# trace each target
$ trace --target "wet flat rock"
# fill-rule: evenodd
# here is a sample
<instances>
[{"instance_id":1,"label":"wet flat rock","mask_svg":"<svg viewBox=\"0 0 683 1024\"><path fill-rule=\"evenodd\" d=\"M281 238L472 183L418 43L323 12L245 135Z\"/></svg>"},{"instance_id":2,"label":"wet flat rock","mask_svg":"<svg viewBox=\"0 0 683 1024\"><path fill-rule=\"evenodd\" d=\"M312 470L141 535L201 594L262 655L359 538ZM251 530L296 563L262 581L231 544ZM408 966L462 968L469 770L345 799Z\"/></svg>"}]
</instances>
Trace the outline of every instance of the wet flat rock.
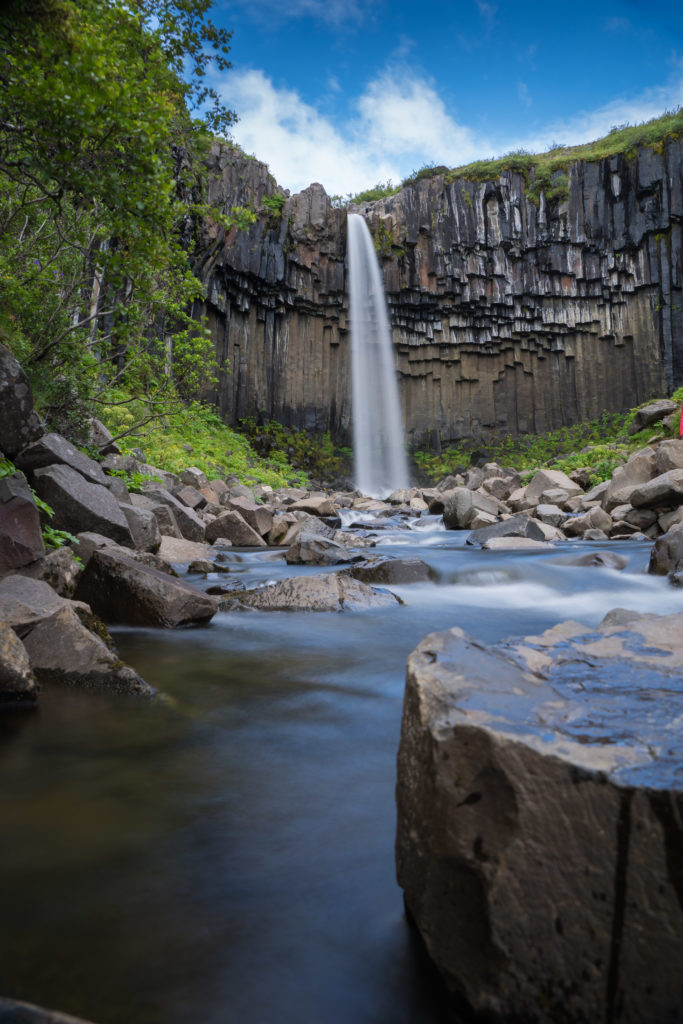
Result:
<instances>
[{"instance_id":1,"label":"wet flat rock","mask_svg":"<svg viewBox=\"0 0 683 1024\"><path fill-rule=\"evenodd\" d=\"M619 1020L623 1024L678 1024L683 1003L683 730L683 615L660 617L616 610L595 630L567 622L540 636L487 648L456 629L427 637L409 658L398 772L397 868L409 910L455 998L493 1022L547 1024Z\"/></svg>"},{"instance_id":2,"label":"wet flat rock","mask_svg":"<svg viewBox=\"0 0 683 1024\"><path fill-rule=\"evenodd\" d=\"M317 611L321 612L364 611L395 606L400 603L399 598L387 591L379 590L349 577L345 577L335 573L326 573L313 576L288 578L256 590L248 591L240 596L240 603L252 608L269 611Z\"/></svg>"}]
</instances>

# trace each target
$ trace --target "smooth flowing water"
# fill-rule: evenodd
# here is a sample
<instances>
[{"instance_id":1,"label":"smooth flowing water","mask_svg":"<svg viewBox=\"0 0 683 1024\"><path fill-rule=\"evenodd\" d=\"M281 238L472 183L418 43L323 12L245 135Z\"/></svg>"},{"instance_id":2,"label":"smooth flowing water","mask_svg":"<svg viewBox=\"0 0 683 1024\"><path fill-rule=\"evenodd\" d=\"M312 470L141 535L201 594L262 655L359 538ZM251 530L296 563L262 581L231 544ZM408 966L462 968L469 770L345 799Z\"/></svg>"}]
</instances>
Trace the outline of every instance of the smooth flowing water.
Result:
<instances>
[{"instance_id":1,"label":"smooth flowing water","mask_svg":"<svg viewBox=\"0 0 683 1024\"><path fill-rule=\"evenodd\" d=\"M406 656L425 634L457 624L486 643L508 636L535 633L569 617L594 626L613 606L665 613L683 610L683 592L646 573L649 544L610 544L629 560L625 571L569 565L573 556L600 546L571 542L541 553L482 552L465 546L465 533L443 531L435 518L381 521L365 515L363 526L378 537L377 553L421 556L434 568L435 582L394 588L406 605L368 614L219 613L207 628L174 631L120 630L115 634L122 656L169 697L157 702L45 688L37 712L0 717L0 993L49 1005L103 1024L436 1024L444 1020L440 987L404 919L401 894L394 881L395 772ZM231 566L247 584L294 575L280 551L235 552Z\"/></svg>"},{"instance_id":2,"label":"smooth flowing water","mask_svg":"<svg viewBox=\"0 0 683 1024\"><path fill-rule=\"evenodd\" d=\"M352 407L355 486L363 493L383 498L396 489L408 487L408 474L396 371L382 278L371 235L363 218L356 214L348 214L347 246L349 273L349 294L351 326L352 376Z\"/></svg>"}]
</instances>

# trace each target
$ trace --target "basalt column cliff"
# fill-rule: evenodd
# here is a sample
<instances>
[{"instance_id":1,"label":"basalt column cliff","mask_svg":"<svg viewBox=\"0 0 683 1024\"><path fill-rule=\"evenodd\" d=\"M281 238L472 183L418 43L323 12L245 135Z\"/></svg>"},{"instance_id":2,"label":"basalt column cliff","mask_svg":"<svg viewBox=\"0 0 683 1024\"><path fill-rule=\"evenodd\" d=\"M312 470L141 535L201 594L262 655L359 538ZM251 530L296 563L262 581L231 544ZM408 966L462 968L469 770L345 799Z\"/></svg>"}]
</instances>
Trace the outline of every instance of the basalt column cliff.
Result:
<instances>
[{"instance_id":1,"label":"basalt column cliff","mask_svg":"<svg viewBox=\"0 0 683 1024\"><path fill-rule=\"evenodd\" d=\"M523 175L505 171L498 180L482 183L433 175L387 199L353 208L367 218L381 258L400 378L404 419L409 442L417 444L495 433L543 431L629 407L683 383L683 270L681 250L683 142L669 140L660 152L644 147L632 159L620 154L595 163L573 162L568 169L568 198L548 203L543 192L533 195ZM215 146L211 156L210 200L228 210L238 204L258 210L259 220L246 232L208 226L198 261L207 289L207 312L223 371L218 396L225 420L256 416L344 437L351 421L345 256L346 210L334 209L322 186L315 184L293 197L284 196L264 165L227 146Z\"/></svg>"}]
</instances>

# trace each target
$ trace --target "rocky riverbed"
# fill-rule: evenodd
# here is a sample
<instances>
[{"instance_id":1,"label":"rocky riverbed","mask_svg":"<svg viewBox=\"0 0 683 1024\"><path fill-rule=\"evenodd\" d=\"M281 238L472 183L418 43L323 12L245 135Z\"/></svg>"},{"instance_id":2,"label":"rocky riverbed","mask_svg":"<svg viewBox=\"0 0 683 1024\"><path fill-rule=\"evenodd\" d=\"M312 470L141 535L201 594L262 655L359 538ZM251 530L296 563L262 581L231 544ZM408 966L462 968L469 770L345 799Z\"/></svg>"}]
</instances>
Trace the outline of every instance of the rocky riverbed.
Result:
<instances>
[{"instance_id":1,"label":"rocky riverbed","mask_svg":"<svg viewBox=\"0 0 683 1024\"><path fill-rule=\"evenodd\" d=\"M40 425L19 367L2 352L0 448L18 470L0 481L0 692L8 716L77 688L146 706L164 686L164 673L136 657L134 668L122 662L113 641L125 649L130 630L144 630L148 648L157 632L217 622L263 623L285 647L300 642L273 618L287 611L291 625L310 612L340 612L342 621L367 621L366 645L385 622L404 621L395 636L455 623L481 628L462 601L481 601L481 615L491 614L492 591L480 590L511 559L526 558L617 577L637 551L665 611L677 605L683 556L683 442L663 439L634 454L608 483L590 489L586 471L563 475L541 469L527 482L496 464L475 467L432 488L410 488L381 501L354 493L248 488L229 479L209 479L191 466L178 478L113 450L97 463ZM680 612L661 618L640 611L613 613L600 622L559 625L516 641L471 639L458 629L426 638L410 658L398 774L398 868L408 908L455 1001L496 1021L678 1021L683 1000L678 973L683 932L680 909L681 760L675 724L680 717ZM45 553L33 491L55 508L54 525L77 535L79 544ZM455 572L428 555L436 537L467 558L489 560ZM120 471L153 477L136 494L127 490ZM508 632L516 632L515 592L511 586ZM319 614L309 628L325 636L327 616ZM660 402L648 415L661 418L672 410ZM419 614L413 595L429 595ZM451 592L463 599L448 609Z\"/></svg>"}]
</instances>

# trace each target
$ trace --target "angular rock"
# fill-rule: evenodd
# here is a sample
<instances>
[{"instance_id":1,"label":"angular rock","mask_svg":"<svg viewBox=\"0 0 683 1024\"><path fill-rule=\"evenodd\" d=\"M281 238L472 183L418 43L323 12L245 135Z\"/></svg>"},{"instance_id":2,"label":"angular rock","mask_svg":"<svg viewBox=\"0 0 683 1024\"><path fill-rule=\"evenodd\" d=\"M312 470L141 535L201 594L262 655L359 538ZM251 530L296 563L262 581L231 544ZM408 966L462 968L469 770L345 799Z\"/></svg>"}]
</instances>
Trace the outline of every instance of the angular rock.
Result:
<instances>
[{"instance_id":1,"label":"angular rock","mask_svg":"<svg viewBox=\"0 0 683 1024\"><path fill-rule=\"evenodd\" d=\"M276 583L254 590L248 591L240 596L240 602L248 607L269 611L307 611L324 612L363 611L389 607L400 604L399 598L387 591L381 591L356 580L336 573L331 573L280 580Z\"/></svg>"},{"instance_id":2,"label":"angular rock","mask_svg":"<svg viewBox=\"0 0 683 1024\"><path fill-rule=\"evenodd\" d=\"M0 704L28 701L32 702L36 700L38 692L38 684L29 662L29 658L24 646L10 625L0 620Z\"/></svg>"},{"instance_id":3,"label":"angular rock","mask_svg":"<svg viewBox=\"0 0 683 1024\"><path fill-rule=\"evenodd\" d=\"M32 493L22 473L16 473L0 479L0 576L31 562L45 554L45 549L39 515Z\"/></svg>"},{"instance_id":4,"label":"angular rock","mask_svg":"<svg viewBox=\"0 0 683 1024\"><path fill-rule=\"evenodd\" d=\"M56 465L35 470L33 484L37 494L55 510L53 525L75 534L90 531L100 533L126 546L133 546L133 541L127 521L116 500L107 487L87 481L77 470L65 465Z\"/></svg>"},{"instance_id":5,"label":"angular rock","mask_svg":"<svg viewBox=\"0 0 683 1024\"><path fill-rule=\"evenodd\" d=\"M667 399L664 399L651 403L637 411L631 424L628 429L628 434L632 435L645 428L661 420L666 416L676 411L678 407L676 403Z\"/></svg>"},{"instance_id":6,"label":"angular rock","mask_svg":"<svg viewBox=\"0 0 683 1024\"><path fill-rule=\"evenodd\" d=\"M239 513L252 529L262 537L267 537L273 525L273 512L264 505L258 503L253 499L237 496L229 500L227 507Z\"/></svg>"},{"instance_id":7,"label":"angular rock","mask_svg":"<svg viewBox=\"0 0 683 1024\"><path fill-rule=\"evenodd\" d=\"M567 517L567 513L563 512L557 505L551 504L539 504L536 508L534 514L536 518L543 522L553 526L559 526Z\"/></svg>"},{"instance_id":8,"label":"angular rock","mask_svg":"<svg viewBox=\"0 0 683 1024\"><path fill-rule=\"evenodd\" d=\"M681 616L658 617L612 612L595 632L578 623L566 623L541 636L488 648L457 629L427 637L409 658L398 766L397 868L407 907L459 1008L494 1024L582 1024L618 1020L624 1024L678 1020L683 1000L683 926L680 764L683 754L681 731L671 727L683 712Z\"/></svg>"},{"instance_id":9,"label":"angular rock","mask_svg":"<svg viewBox=\"0 0 683 1024\"><path fill-rule=\"evenodd\" d=\"M566 519L562 528L567 536L575 537L584 535L588 530L597 529L602 531L606 536L612 528L612 518L604 509L599 506L595 506L585 513L574 516Z\"/></svg>"},{"instance_id":10,"label":"angular rock","mask_svg":"<svg viewBox=\"0 0 683 1024\"><path fill-rule=\"evenodd\" d=\"M186 564L198 559L212 559L212 548L209 544L187 541L181 538L162 536L157 555L169 564Z\"/></svg>"},{"instance_id":11,"label":"angular rock","mask_svg":"<svg viewBox=\"0 0 683 1024\"><path fill-rule=\"evenodd\" d=\"M190 623L209 621L217 611L216 600L184 582L111 549L104 548L93 552L77 586L75 597L88 603L96 614L106 622L170 628Z\"/></svg>"},{"instance_id":12,"label":"angular rock","mask_svg":"<svg viewBox=\"0 0 683 1024\"><path fill-rule=\"evenodd\" d=\"M683 569L683 523L673 527L665 534L656 540L651 550L648 568L649 573L659 575L676 572Z\"/></svg>"},{"instance_id":13,"label":"angular rock","mask_svg":"<svg viewBox=\"0 0 683 1024\"><path fill-rule=\"evenodd\" d=\"M60 683L82 687L113 690L122 693L151 696L155 691L128 666L124 665L102 640L82 624L75 609L66 601L61 608L39 622L22 638L33 670L40 683Z\"/></svg>"},{"instance_id":14,"label":"angular rock","mask_svg":"<svg viewBox=\"0 0 683 1024\"><path fill-rule=\"evenodd\" d=\"M360 560L363 556L350 554L347 548L331 539L316 535L306 533L302 531L287 551L285 557L288 564L335 565Z\"/></svg>"},{"instance_id":15,"label":"angular rock","mask_svg":"<svg viewBox=\"0 0 683 1024\"><path fill-rule=\"evenodd\" d=\"M160 503L157 500L149 498L147 495L134 493L130 495L130 503L136 507L151 511L155 516L162 537L166 536L178 539L184 539L181 532L172 509L168 505Z\"/></svg>"},{"instance_id":16,"label":"angular rock","mask_svg":"<svg viewBox=\"0 0 683 1024\"><path fill-rule=\"evenodd\" d=\"M190 541L201 542L205 539L205 525L200 516L177 499L166 489L147 486L144 493L147 498L171 509L178 527L183 538Z\"/></svg>"},{"instance_id":17,"label":"angular rock","mask_svg":"<svg viewBox=\"0 0 683 1024\"><path fill-rule=\"evenodd\" d=\"M17 466L29 474L36 469L54 465L63 465L68 466L80 473L84 478L92 483L107 486L109 481L100 464L88 457L58 433L51 432L44 435L21 451L17 456L15 461Z\"/></svg>"},{"instance_id":18,"label":"angular rock","mask_svg":"<svg viewBox=\"0 0 683 1024\"><path fill-rule=\"evenodd\" d=\"M0 449L9 459L14 459L19 452L41 436L45 431L44 424L33 408L33 398L30 384L26 375L18 362L6 347L0 343Z\"/></svg>"},{"instance_id":19,"label":"angular rock","mask_svg":"<svg viewBox=\"0 0 683 1024\"><path fill-rule=\"evenodd\" d=\"M571 480L564 472L557 470L538 470L524 490L527 500L537 503L540 503L542 493L556 489L560 489L570 496L582 494L583 490L580 485Z\"/></svg>"},{"instance_id":20,"label":"angular rock","mask_svg":"<svg viewBox=\"0 0 683 1024\"><path fill-rule=\"evenodd\" d=\"M655 453L655 465L657 474L662 474L670 470L683 468L683 440L679 439L668 439L662 441L657 447Z\"/></svg>"},{"instance_id":21,"label":"angular rock","mask_svg":"<svg viewBox=\"0 0 683 1024\"><path fill-rule=\"evenodd\" d=\"M65 602L46 582L17 575L12 575L0 580L0 620L13 628L21 638L41 620L52 615L62 608Z\"/></svg>"},{"instance_id":22,"label":"angular rock","mask_svg":"<svg viewBox=\"0 0 683 1024\"><path fill-rule=\"evenodd\" d=\"M603 508L609 512L615 507L624 503L631 503L631 496L633 491L656 475L655 453L652 448L647 447L631 455L626 464L615 469L602 499Z\"/></svg>"},{"instance_id":23,"label":"angular rock","mask_svg":"<svg viewBox=\"0 0 683 1024\"><path fill-rule=\"evenodd\" d=\"M431 581L433 577L433 572L427 563L416 557L397 558L386 556L376 556L368 559L343 572L362 582L384 586L393 584L397 585Z\"/></svg>"},{"instance_id":24,"label":"angular rock","mask_svg":"<svg viewBox=\"0 0 683 1024\"><path fill-rule=\"evenodd\" d=\"M324 495L315 495L314 494L294 502L289 507L289 511L303 511L313 515L324 517L331 516L335 516L337 512L336 506Z\"/></svg>"},{"instance_id":25,"label":"angular rock","mask_svg":"<svg viewBox=\"0 0 683 1024\"><path fill-rule=\"evenodd\" d=\"M182 483L198 490L203 487L207 487L209 482L205 473L196 467L187 467L179 477Z\"/></svg>"},{"instance_id":26,"label":"angular rock","mask_svg":"<svg viewBox=\"0 0 683 1024\"><path fill-rule=\"evenodd\" d=\"M498 515L502 507L498 500L489 495L474 491L466 487L460 487L450 493L444 505L443 520L447 529L468 529L478 510L493 516Z\"/></svg>"},{"instance_id":27,"label":"angular rock","mask_svg":"<svg viewBox=\"0 0 683 1024\"><path fill-rule=\"evenodd\" d=\"M227 510L206 526L206 541L212 543L220 538L228 539L234 547L265 547L266 543L263 539L244 519L237 511Z\"/></svg>"},{"instance_id":28,"label":"angular rock","mask_svg":"<svg viewBox=\"0 0 683 1024\"><path fill-rule=\"evenodd\" d=\"M683 503L683 469L673 469L639 486L631 493L630 500L634 508L647 507L652 508L667 505L677 506Z\"/></svg>"},{"instance_id":29,"label":"angular rock","mask_svg":"<svg viewBox=\"0 0 683 1024\"><path fill-rule=\"evenodd\" d=\"M487 541L495 537L523 537L538 541L545 541L545 535L535 520L525 515L516 515L481 529L474 530L466 539L467 544L483 547Z\"/></svg>"},{"instance_id":30,"label":"angular rock","mask_svg":"<svg viewBox=\"0 0 683 1024\"><path fill-rule=\"evenodd\" d=\"M152 511L130 504L120 503L120 507L125 517L132 536L134 547L140 551L157 552L161 542L161 532L156 517Z\"/></svg>"},{"instance_id":31,"label":"angular rock","mask_svg":"<svg viewBox=\"0 0 683 1024\"><path fill-rule=\"evenodd\" d=\"M89 422L89 427L90 443L96 447L101 455L114 454L121 454L121 449L114 440L113 436L107 427L99 419L92 417Z\"/></svg>"},{"instance_id":32,"label":"angular rock","mask_svg":"<svg viewBox=\"0 0 683 1024\"><path fill-rule=\"evenodd\" d=\"M185 485L175 490L174 496L185 505L194 510L205 507L208 499L198 490L194 487L189 485ZM211 491L212 496L211 500L214 504L217 497Z\"/></svg>"},{"instance_id":33,"label":"angular rock","mask_svg":"<svg viewBox=\"0 0 683 1024\"><path fill-rule=\"evenodd\" d=\"M131 504L131 494L122 478L113 476L106 476L106 485L119 503Z\"/></svg>"}]
</instances>

